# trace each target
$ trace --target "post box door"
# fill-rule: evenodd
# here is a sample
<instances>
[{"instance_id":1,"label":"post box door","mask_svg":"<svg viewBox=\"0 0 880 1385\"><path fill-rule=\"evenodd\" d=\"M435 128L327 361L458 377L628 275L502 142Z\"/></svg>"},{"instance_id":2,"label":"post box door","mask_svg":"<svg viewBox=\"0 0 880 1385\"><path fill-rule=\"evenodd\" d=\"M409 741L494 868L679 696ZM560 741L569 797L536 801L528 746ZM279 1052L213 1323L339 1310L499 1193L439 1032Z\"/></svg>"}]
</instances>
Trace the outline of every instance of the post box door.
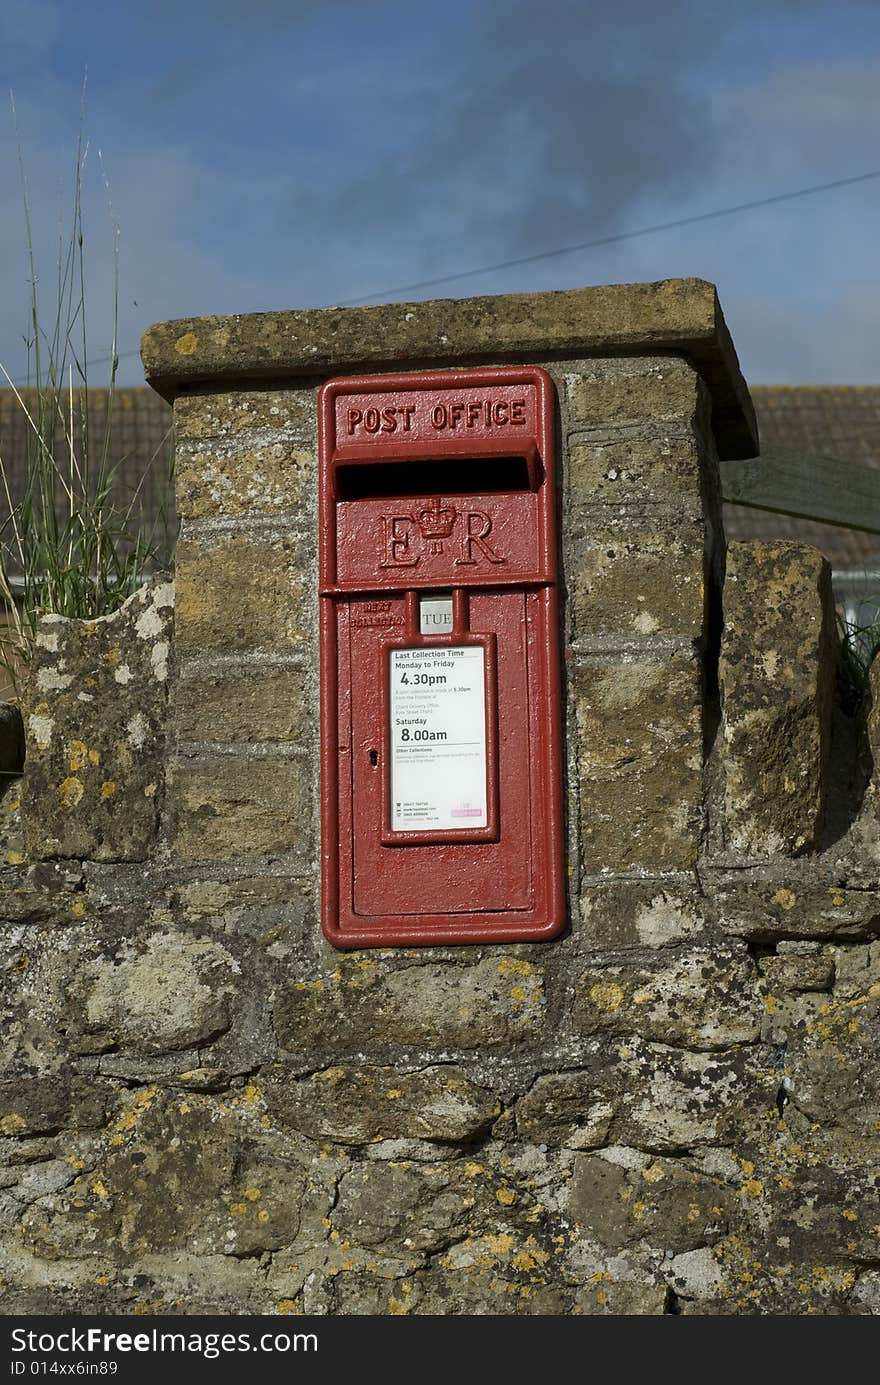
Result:
<instances>
[{"instance_id":1,"label":"post box door","mask_svg":"<svg viewBox=\"0 0 880 1385\"><path fill-rule=\"evenodd\" d=\"M533 367L333 380L322 389L320 420L322 863L322 924L336 946L503 941L554 936L564 922L553 387L548 375Z\"/></svg>"}]
</instances>

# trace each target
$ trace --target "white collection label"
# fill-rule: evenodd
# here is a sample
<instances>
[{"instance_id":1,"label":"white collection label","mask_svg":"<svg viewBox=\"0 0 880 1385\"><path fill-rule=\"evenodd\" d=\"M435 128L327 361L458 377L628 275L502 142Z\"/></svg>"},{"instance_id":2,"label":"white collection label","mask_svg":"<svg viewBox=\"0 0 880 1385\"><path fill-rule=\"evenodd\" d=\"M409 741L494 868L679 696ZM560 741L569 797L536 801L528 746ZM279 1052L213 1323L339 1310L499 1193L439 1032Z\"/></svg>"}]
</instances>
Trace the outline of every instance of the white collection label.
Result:
<instances>
[{"instance_id":1,"label":"white collection label","mask_svg":"<svg viewBox=\"0 0 880 1385\"><path fill-rule=\"evenodd\" d=\"M391 828L396 831L432 831L487 827L486 736L484 650L480 645L396 650L390 653L391 787Z\"/></svg>"}]
</instances>

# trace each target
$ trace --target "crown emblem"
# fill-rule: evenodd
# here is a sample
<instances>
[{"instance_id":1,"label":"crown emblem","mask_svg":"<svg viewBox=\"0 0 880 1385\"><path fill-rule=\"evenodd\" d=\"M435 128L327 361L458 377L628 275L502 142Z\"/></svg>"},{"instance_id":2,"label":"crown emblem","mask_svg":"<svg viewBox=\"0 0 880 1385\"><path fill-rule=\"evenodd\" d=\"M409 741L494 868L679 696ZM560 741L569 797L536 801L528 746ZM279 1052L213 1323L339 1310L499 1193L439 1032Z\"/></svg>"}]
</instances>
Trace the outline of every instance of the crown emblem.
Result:
<instances>
[{"instance_id":1,"label":"crown emblem","mask_svg":"<svg viewBox=\"0 0 880 1385\"><path fill-rule=\"evenodd\" d=\"M434 498L430 503L412 513L417 523L423 538L429 545L429 553L438 554L443 552L443 540L450 536L459 513L451 506L441 506L439 498Z\"/></svg>"}]
</instances>

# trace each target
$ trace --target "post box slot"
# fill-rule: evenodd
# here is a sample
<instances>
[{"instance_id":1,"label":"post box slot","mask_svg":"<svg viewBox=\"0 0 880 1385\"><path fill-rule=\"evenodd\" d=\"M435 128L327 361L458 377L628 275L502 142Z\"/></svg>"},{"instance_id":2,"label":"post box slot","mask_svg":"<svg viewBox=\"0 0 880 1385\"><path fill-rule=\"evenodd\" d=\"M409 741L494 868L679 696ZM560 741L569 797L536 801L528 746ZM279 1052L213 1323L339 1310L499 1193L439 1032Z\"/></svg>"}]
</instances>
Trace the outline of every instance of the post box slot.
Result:
<instances>
[{"instance_id":1,"label":"post box slot","mask_svg":"<svg viewBox=\"0 0 880 1385\"><path fill-rule=\"evenodd\" d=\"M444 496L493 494L511 492L526 492L536 489L540 479L535 477L535 468L524 455L470 458L387 461L365 465L361 463L337 464L335 471L336 494L339 500L360 500L374 498L428 497L440 494Z\"/></svg>"}]
</instances>

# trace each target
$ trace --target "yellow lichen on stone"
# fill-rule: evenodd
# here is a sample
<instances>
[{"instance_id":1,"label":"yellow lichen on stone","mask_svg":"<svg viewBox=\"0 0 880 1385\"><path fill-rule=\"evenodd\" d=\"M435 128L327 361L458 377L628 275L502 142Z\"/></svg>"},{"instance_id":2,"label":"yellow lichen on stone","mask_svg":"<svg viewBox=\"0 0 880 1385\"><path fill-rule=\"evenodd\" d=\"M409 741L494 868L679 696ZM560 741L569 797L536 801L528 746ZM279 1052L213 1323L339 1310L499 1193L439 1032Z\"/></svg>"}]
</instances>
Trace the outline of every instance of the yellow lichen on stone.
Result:
<instances>
[{"instance_id":1,"label":"yellow lichen on stone","mask_svg":"<svg viewBox=\"0 0 880 1385\"><path fill-rule=\"evenodd\" d=\"M22 1133L27 1129L27 1121L18 1113L12 1112L0 1118L0 1133L6 1136L10 1136Z\"/></svg>"},{"instance_id":2,"label":"yellow lichen on stone","mask_svg":"<svg viewBox=\"0 0 880 1385\"><path fill-rule=\"evenodd\" d=\"M495 1195L498 1202L506 1206L512 1205L516 1200L516 1195L515 1191L508 1187L504 1186L497 1189Z\"/></svg>"},{"instance_id":3,"label":"yellow lichen on stone","mask_svg":"<svg viewBox=\"0 0 880 1385\"><path fill-rule=\"evenodd\" d=\"M276 1306L278 1315L301 1315L294 1299L284 1298L279 1300Z\"/></svg>"},{"instance_id":4,"label":"yellow lichen on stone","mask_svg":"<svg viewBox=\"0 0 880 1385\"><path fill-rule=\"evenodd\" d=\"M495 1255L507 1256L512 1249L514 1241L512 1235L508 1233L495 1234L487 1233L484 1239L487 1246Z\"/></svg>"},{"instance_id":5,"label":"yellow lichen on stone","mask_svg":"<svg viewBox=\"0 0 880 1385\"><path fill-rule=\"evenodd\" d=\"M104 801L110 798L116 793L117 786L115 782L111 780L109 781L104 781L101 786L101 797Z\"/></svg>"},{"instance_id":6,"label":"yellow lichen on stone","mask_svg":"<svg viewBox=\"0 0 880 1385\"><path fill-rule=\"evenodd\" d=\"M152 1085L137 1093L130 1107L120 1115L114 1123L114 1129L118 1132L129 1132L135 1127L141 1116L150 1109L158 1093L158 1086ZM121 1137L115 1140L111 1138L111 1143L121 1143Z\"/></svg>"},{"instance_id":7,"label":"yellow lichen on stone","mask_svg":"<svg viewBox=\"0 0 880 1385\"><path fill-rule=\"evenodd\" d=\"M85 915L87 906L84 894L78 894L70 901L70 913L74 918L79 919Z\"/></svg>"},{"instance_id":8,"label":"yellow lichen on stone","mask_svg":"<svg viewBox=\"0 0 880 1385\"><path fill-rule=\"evenodd\" d=\"M499 973L503 976L513 975L526 976L532 975L534 968L532 964L526 961L510 958L502 958L497 964Z\"/></svg>"},{"instance_id":9,"label":"yellow lichen on stone","mask_svg":"<svg viewBox=\"0 0 880 1385\"><path fill-rule=\"evenodd\" d=\"M340 1067L326 1069L315 1073L311 1076L313 1081L319 1081L333 1087L345 1078L345 1070Z\"/></svg>"},{"instance_id":10,"label":"yellow lichen on stone","mask_svg":"<svg viewBox=\"0 0 880 1385\"><path fill-rule=\"evenodd\" d=\"M88 749L85 743L79 740L72 740L69 744L69 769L74 773L84 768L88 761Z\"/></svg>"},{"instance_id":11,"label":"yellow lichen on stone","mask_svg":"<svg viewBox=\"0 0 880 1385\"><path fill-rule=\"evenodd\" d=\"M599 982L591 986L589 993L591 999L598 1008L613 1011L619 1009L625 1000L625 993L622 987L614 982Z\"/></svg>"},{"instance_id":12,"label":"yellow lichen on stone","mask_svg":"<svg viewBox=\"0 0 880 1385\"><path fill-rule=\"evenodd\" d=\"M745 1180L742 1185L743 1192L752 1197L762 1196L765 1190L763 1182L757 1179L751 1178Z\"/></svg>"},{"instance_id":13,"label":"yellow lichen on stone","mask_svg":"<svg viewBox=\"0 0 880 1385\"><path fill-rule=\"evenodd\" d=\"M251 1186L245 1190L244 1196L247 1200L252 1202L260 1200L262 1196L261 1188Z\"/></svg>"},{"instance_id":14,"label":"yellow lichen on stone","mask_svg":"<svg viewBox=\"0 0 880 1385\"><path fill-rule=\"evenodd\" d=\"M188 356L192 355L196 352L198 345L198 339L196 335L190 331L180 336L175 343L174 348L175 352L179 355Z\"/></svg>"},{"instance_id":15,"label":"yellow lichen on stone","mask_svg":"<svg viewBox=\"0 0 880 1385\"><path fill-rule=\"evenodd\" d=\"M400 1287L400 1297L398 1298L393 1294L389 1296L388 1303L388 1311L390 1315L408 1315L412 1304L407 1301L411 1298L412 1290L412 1286L408 1283L404 1282Z\"/></svg>"},{"instance_id":16,"label":"yellow lichen on stone","mask_svg":"<svg viewBox=\"0 0 880 1385\"><path fill-rule=\"evenodd\" d=\"M10 849L6 854L6 860L7 864L15 866L24 864L26 860L26 856L18 850Z\"/></svg>"},{"instance_id":17,"label":"yellow lichen on stone","mask_svg":"<svg viewBox=\"0 0 880 1385\"><path fill-rule=\"evenodd\" d=\"M84 786L78 778L72 776L65 779L58 788L58 794L62 807L69 812L78 805L84 795Z\"/></svg>"},{"instance_id":18,"label":"yellow lichen on stone","mask_svg":"<svg viewBox=\"0 0 880 1385\"><path fill-rule=\"evenodd\" d=\"M770 900L771 904L777 904L786 911L792 910L797 903L797 897L794 892L784 887L780 887L773 895Z\"/></svg>"},{"instance_id":19,"label":"yellow lichen on stone","mask_svg":"<svg viewBox=\"0 0 880 1385\"><path fill-rule=\"evenodd\" d=\"M651 1183L659 1182L666 1177L665 1173L661 1165L655 1161L652 1165L641 1171L641 1177L645 1180Z\"/></svg>"}]
</instances>

